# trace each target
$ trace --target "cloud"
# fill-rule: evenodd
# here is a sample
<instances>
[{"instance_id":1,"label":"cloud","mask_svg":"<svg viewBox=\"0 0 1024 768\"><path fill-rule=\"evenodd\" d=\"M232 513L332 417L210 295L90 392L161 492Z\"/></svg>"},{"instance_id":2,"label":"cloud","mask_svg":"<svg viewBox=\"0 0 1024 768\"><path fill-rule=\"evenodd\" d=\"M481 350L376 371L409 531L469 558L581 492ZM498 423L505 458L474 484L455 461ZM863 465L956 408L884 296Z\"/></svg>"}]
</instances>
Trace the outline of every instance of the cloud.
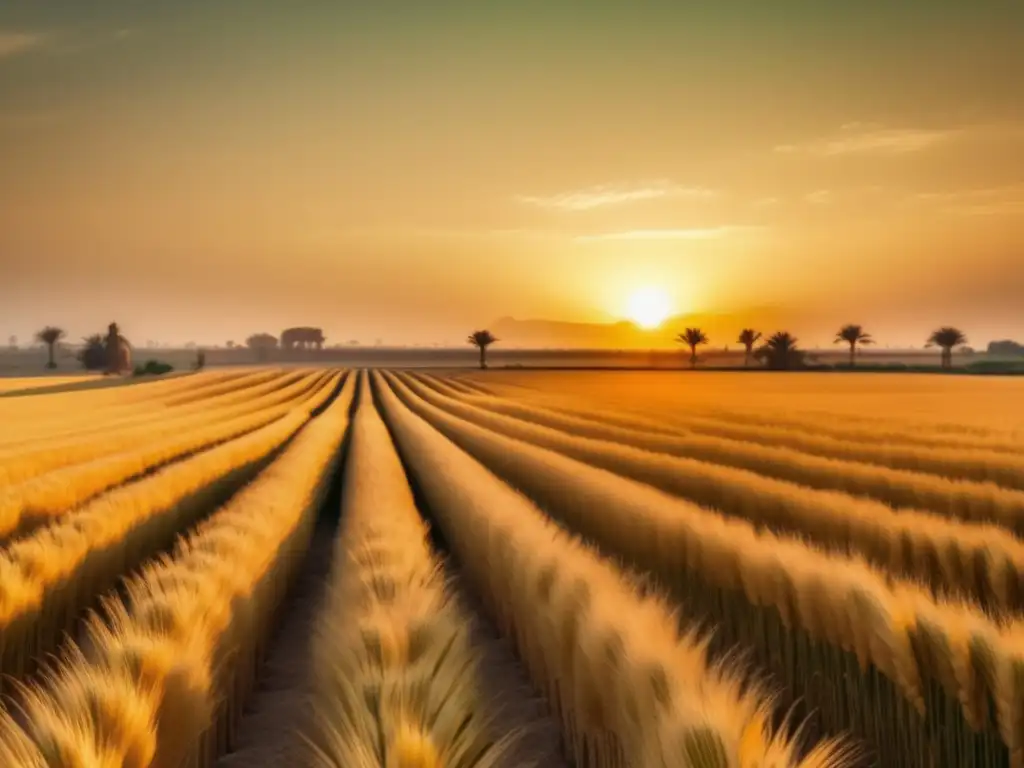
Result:
<instances>
[{"instance_id":1,"label":"cloud","mask_svg":"<svg viewBox=\"0 0 1024 768\"><path fill-rule=\"evenodd\" d=\"M580 190L545 197L541 196L518 195L515 199L521 203L544 208L571 211L584 211L607 206L670 197L685 197L703 199L708 199L718 196L716 191L700 187L690 187L680 186L664 179L650 183L632 186L601 185Z\"/></svg>"},{"instance_id":2,"label":"cloud","mask_svg":"<svg viewBox=\"0 0 1024 768\"><path fill-rule=\"evenodd\" d=\"M851 155L897 155L919 152L931 148L948 140L962 131L955 129L887 128L878 124L866 123L850 123L842 126L838 134L798 145L791 144L779 145L774 148L775 152L785 154L805 154L827 157Z\"/></svg>"},{"instance_id":3,"label":"cloud","mask_svg":"<svg viewBox=\"0 0 1024 768\"><path fill-rule=\"evenodd\" d=\"M779 204L782 202L780 198L776 197L765 197L756 200L751 204L756 208L765 208L774 206Z\"/></svg>"},{"instance_id":4,"label":"cloud","mask_svg":"<svg viewBox=\"0 0 1024 768\"><path fill-rule=\"evenodd\" d=\"M45 42L46 38L42 35L29 33L0 30L0 59L8 58L20 55L41 47Z\"/></svg>"},{"instance_id":5,"label":"cloud","mask_svg":"<svg viewBox=\"0 0 1024 768\"><path fill-rule=\"evenodd\" d=\"M1024 213L1024 184L1013 184L1004 186L935 192L919 193L912 198L920 202L940 204L945 212L955 214L973 216L1008 215Z\"/></svg>"},{"instance_id":6,"label":"cloud","mask_svg":"<svg viewBox=\"0 0 1024 768\"><path fill-rule=\"evenodd\" d=\"M805 201L813 205L821 205L829 203L832 198L832 194L830 190L822 189L810 193L805 196Z\"/></svg>"},{"instance_id":7,"label":"cloud","mask_svg":"<svg viewBox=\"0 0 1024 768\"><path fill-rule=\"evenodd\" d=\"M658 241L683 240L706 240L717 239L744 231L760 229L759 227L741 226L720 226L705 228L690 228L640 229L614 232L591 235L583 235L573 238L577 242L614 241L635 241L639 240Z\"/></svg>"}]
</instances>

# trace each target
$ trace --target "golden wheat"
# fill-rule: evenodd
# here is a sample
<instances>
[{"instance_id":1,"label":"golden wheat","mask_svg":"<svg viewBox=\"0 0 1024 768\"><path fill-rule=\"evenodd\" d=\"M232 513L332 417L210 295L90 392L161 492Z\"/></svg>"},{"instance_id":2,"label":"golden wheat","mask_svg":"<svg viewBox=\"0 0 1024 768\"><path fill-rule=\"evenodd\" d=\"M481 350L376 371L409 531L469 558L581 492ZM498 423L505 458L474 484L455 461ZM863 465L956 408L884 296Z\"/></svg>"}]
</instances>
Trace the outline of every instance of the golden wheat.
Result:
<instances>
[{"instance_id":1,"label":"golden wheat","mask_svg":"<svg viewBox=\"0 0 1024 768\"><path fill-rule=\"evenodd\" d=\"M800 764L791 746L780 736L769 733L769 704L756 687L743 688L734 673L706 662L704 644L692 633L680 637L673 614L660 599L640 597L618 571L547 521L538 509L497 479L404 406L379 378L380 399L402 454L465 571L487 601L503 631L513 637L536 684L543 689L562 721L567 743L578 766L663 766L696 763L691 756L705 742L723 755L721 765ZM836 749L827 743L814 752L807 765L831 765Z\"/></svg>"},{"instance_id":2,"label":"golden wheat","mask_svg":"<svg viewBox=\"0 0 1024 768\"><path fill-rule=\"evenodd\" d=\"M137 768L211 765L236 725L245 695L251 689L261 644L307 545L337 457L352 390L348 387L252 484L178 544L172 556L147 568L126 586L127 599L108 601L109 624L97 619L91 622L88 642L82 652L73 652L42 687L31 689L23 704L26 719L22 728L8 715L0 729L5 744L47 764Z\"/></svg>"},{"instance_id":3,"label":"golden wheat","mask_svg":"<svg viewBox=\"0 0 1024 768\"><path fill-rule=\"evenodd\" d=\"M233 404L241 405L250 400L282 390L312 372L294 372L290 374L279 374L271 380L250 386L238 386L232 392L218 394L211 397L171 408L161 403L156 403L144 410L107 418L98 418L88 423L61 429L51 429L31 437L23 435L12 447L7 444L0 445L0 461L6 462L11 455L19 455L19 448L30 452L44 449L53 443L66 441L70 443L101 439L112 432L149 425L157 429L166 419L179 417Z\"/></svg>"},{"instance_id":4,"label":"golden wheat","mask_svg":"<svg viewBox=\"0 0 1024 768\"><path fill-rule=\"evenodd\" d=\"M126 441L121 452L103 456L88 462L61 468L0 491L0 543L8 536L21 534L64 514L102 492L169 462L256 430L279 419L298 408L307 414L329 398L337 382L329 377L325 383L313 382L314 391L300 391L293 401L267 406L255 411L184 432L177 430L175 435L151 444L130 448L131 441Z\"/></svg>"},{"instance_id":5,"label":"golden wheat","mask_svg":"<svg viewBox=\"0 0 1024 768\"><path fill-rule=\"evenodd\" d=\"M34 397L0 398L0 416L8 427L0 440L4 446L18 445L20 441L53 435L68 434L152 413L154 408L162 408L161 398L192 389L203 390L211 386L242 378L238 372L226 374L200 373L160 382L124 385L107 392L107 397L97 403L90 393L69 393Z\"/></svg>"},{"instance_id":6,"label":"golden wheat","mask_svg":"<svg viewBox=\"0 0 1024 768\"><path fill-rule=\"evenodd\" d=\"M92 460L171 437L179 437L193 429L254 412L299 398L323 379L322 373L299 378L289 385L262 392L241 392L222 402L197 403L180 412L173 410L155 415L154 423L145 422L110 428L101 432L75 436L65 440L49 438L38 441L27 441L17 448L0 452L0 488L22 482L52 470Z\"/></svg>"},{"instance_id":7,"label":"golden wheat","mask_svg":"<svg viewBox=\"0 0 1024 768\"><path fill-rule=\"evenodd\" d=\"M744 521L726 518L643 485L555 453L490 432L424 403L409 400L433 425L569 527L637 567L652 572L685 603L705 610L715 619L717 637L742 644L757 660L781 674L790 697L804 696L822 715L831 733L852 729L875 747L915 760L928 753L937 765L957 765L969 755L977 755L978 765L997 766L1015 749L1011 711L1024 704L1024 691L1008 691L1001 678L1017 652L997 625L969 604L938 602L912 583L893 583L858 558L841 557L755 529ZM966 688L970 684L992 698L1008 700L993 727L983 715L972 721L966 710L977 694ZM960 649L957 657L921 651L929 640L922 628L922 617L931 617L930 625L946 645ZM970 626L970 636L958 645L942 633ZM987 666L973 656L976 642L990 649ZM934 741L929 733L948 730L948 739ZM836 702L849 700L863 704L860 709ZM957 674L944 674L942 664L952 665ZM891 690L881 688L875 679L885 680ZM831 686L842 686L839 699Z\"/></svg>"},{"instance_id":8,"label":"golden wheat","mask_svg":"<svg viewBox=\"0 0 1024 768\"><path fill-rule=\"evenodd\" d=\"M204 407L201 399L188 405L168 406L160 396L143 403L94 408L88 406L76 407L69 403L54 402L55 409L12 425L0 443L0 451L11 452L28 445L38 446L52 440L95 437L108 431L149 423L158 423L172 412L182 414L193 412ZM197 385L187 391L209 394L208 403L226 403L231 401L232 393L237 400L244 392L250 391L255 395L269 392L295 379L296 373L288 374L281 372L267 376L266 372L258 379L247 376L235 376L226 382L220 379L208 381L198 378L190 379ZM230 388L226 393L223 388L230 383Z\"/></svg>"},{"instance_id":9,"label":"golden wheat","mask_svg":"<svg viewBox=\"0 0 1024 768\"><path fill-rule=\"evenodd\" d=\"M818 488L871 497L898 507L926 510L972 522L993 522L1007 527L1024 537L1024 492L991 484L952 480L928 474L814 456L785 448L763 446L693 433L662 434L639 428L628 416L619 417L605 412L580 416L567 414L502 398L466 398L451 394L452 398L549 427L600 440L608 440L660 453L743 469L763 475Z\"/></svg>"},{"instance_id":10,"label":"golden wheat","mask_svg":"<svg viewBox=\"0 0 1024 768\"><path fill-rule=\"evenodd\" d=\"M262 466L266 460L308 421L312 405L308 404L255 431L167 467L138 482L113 490L54 523L10 544L0 555L0 656L3 664L0 672L18 675L31 668L33 659L54 646L63 632L71 628L88 599L113 585L132 566L171 542L180 532L233 492ZM351 376L335 403L351 397Z\"/></svg>"},{"instance_id":11,"label":"golden wheat","mask_svg":"<svg viewBox=\"0 0 1024 768\"><path fill-rule=\"evenodd\" d=\"M807 537L823 546L846 554L856 553L897 576L920 579L942 594L966 594L994 610L1018 611L1024 609L1024 593L1016 586L1024 572L1024 544L999 526L965 524L937 515L908 509L894 510L886 505L833 492L818 491L741 470L656 453L633 446L588 438L519 420L472 405L439 396L406 377L400 377L417 397L454 415L507 436L537 445L647 484L704 506L772 529Z\"/></svg>"},{"instance_id":12,"label":"golden wheat","mask_svg":"<svg viewBox=\"0 0 1024 768\"><path fill-rule=\"evenodd\" d=\"M401 464L364 379L360 385L360 404L353 420L343 483L342 528L336 543L329 596L322 613L312 648L314 660L314 719L308 736L314 748L310 765L341 768L364 764L395 766L428 764L453 768L479 768L496 763L504 746L492 739L487 709L478 692L479 659L471 641L468 617L446 589L440 565L429 548L427 528L420 517Z\"/></svg>"}]
</instances>

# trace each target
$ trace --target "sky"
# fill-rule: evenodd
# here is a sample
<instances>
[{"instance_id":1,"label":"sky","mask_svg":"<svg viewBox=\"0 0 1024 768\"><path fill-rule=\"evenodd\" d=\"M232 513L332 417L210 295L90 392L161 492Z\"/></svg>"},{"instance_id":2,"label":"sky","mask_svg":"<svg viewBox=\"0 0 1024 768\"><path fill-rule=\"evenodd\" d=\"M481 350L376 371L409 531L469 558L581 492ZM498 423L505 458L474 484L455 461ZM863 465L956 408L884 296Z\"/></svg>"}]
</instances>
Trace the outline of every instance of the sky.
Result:
<instances>
[{"instance_id":1,"label":"sky","mask_svg":"<svg viewBox=\"0 0 1024 768\"><path fill-rule=\"evenodd\" d=\"M501 316L604 323L622 318L635 291L653 286L666 291L677 313L744 312L760 306L815 319L808 341L829 340L842 322L861 322L886 344L920 344L936 325L958 324L975 344L1024 332L1024 2L988 0L790 0L510 2L191 0L149 4L122 0L5 0L0 6L0 336L27 339L43 324L59 324L75 339L117 321L131 340L215 343L294 325L322 326L329 341L454 342Z\"/></svg>"}]
</instances>

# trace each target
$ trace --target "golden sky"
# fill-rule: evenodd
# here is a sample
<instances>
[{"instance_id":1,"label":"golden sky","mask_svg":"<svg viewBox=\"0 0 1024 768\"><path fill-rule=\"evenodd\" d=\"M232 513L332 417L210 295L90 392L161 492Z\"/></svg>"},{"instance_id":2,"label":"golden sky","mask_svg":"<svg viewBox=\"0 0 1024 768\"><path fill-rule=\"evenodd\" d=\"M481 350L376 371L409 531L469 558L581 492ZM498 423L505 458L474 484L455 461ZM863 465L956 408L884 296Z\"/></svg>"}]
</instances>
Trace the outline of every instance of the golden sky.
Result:
<instances>
[{"instance_id":1,"label":"golden sky","mask_svg":"<svg viewBox=\"0 0 1024 768\"><path fill-rule=\"evenodd\" d=\"M9 1L0 6L0 335L27 338L44 323L59 324L75 339L118 321L131 340L218 342L296 324L322 326L331 341L459 342L468 330L506 316L606 322L621 317L635 288L663 286L678 312L740 312L763 306L791 313L807 341L829 341L840 323L860 321L883 343L918 344L938 324L959 324L976 345L1024 330L1024 3L980 0L834 2L735 0L704 4L652 2L405 2L292 4L266 0L193 0L156 4L111 0Z\"/></svg>"}]
</instances>

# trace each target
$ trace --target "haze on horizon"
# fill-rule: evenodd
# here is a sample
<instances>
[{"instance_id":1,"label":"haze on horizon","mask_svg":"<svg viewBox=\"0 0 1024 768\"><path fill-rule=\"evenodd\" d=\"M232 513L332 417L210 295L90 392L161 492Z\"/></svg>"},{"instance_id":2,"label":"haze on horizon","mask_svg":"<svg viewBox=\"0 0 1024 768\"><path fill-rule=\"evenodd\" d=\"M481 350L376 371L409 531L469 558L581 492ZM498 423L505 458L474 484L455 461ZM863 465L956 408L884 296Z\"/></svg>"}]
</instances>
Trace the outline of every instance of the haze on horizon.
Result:
<instances>
[{"instance_id":1,"label":"haze on horizon","mask_svg":"<svg viewBox=\"0 0 1024 768\"><path fill-rule=\"evenodd\" d=\"M648 2L325 3L303 7L267 0L184 0L161 4L108 0L9 1L0 7L0 335L27 339L44 324L60 324L74 341L116 319L134 340L215 343L294 325L321 325L330 341L455 342L501 316L587 322L622 319L636 290L661 286L676 313L789 313L806 342L829 341L840 323L862 322L881 343L920 345L938 324L958 324L975 346L1024 332L1024 5L994 0L842 3L745 0L707 4Z\"/></svg>"}]
</instances>

